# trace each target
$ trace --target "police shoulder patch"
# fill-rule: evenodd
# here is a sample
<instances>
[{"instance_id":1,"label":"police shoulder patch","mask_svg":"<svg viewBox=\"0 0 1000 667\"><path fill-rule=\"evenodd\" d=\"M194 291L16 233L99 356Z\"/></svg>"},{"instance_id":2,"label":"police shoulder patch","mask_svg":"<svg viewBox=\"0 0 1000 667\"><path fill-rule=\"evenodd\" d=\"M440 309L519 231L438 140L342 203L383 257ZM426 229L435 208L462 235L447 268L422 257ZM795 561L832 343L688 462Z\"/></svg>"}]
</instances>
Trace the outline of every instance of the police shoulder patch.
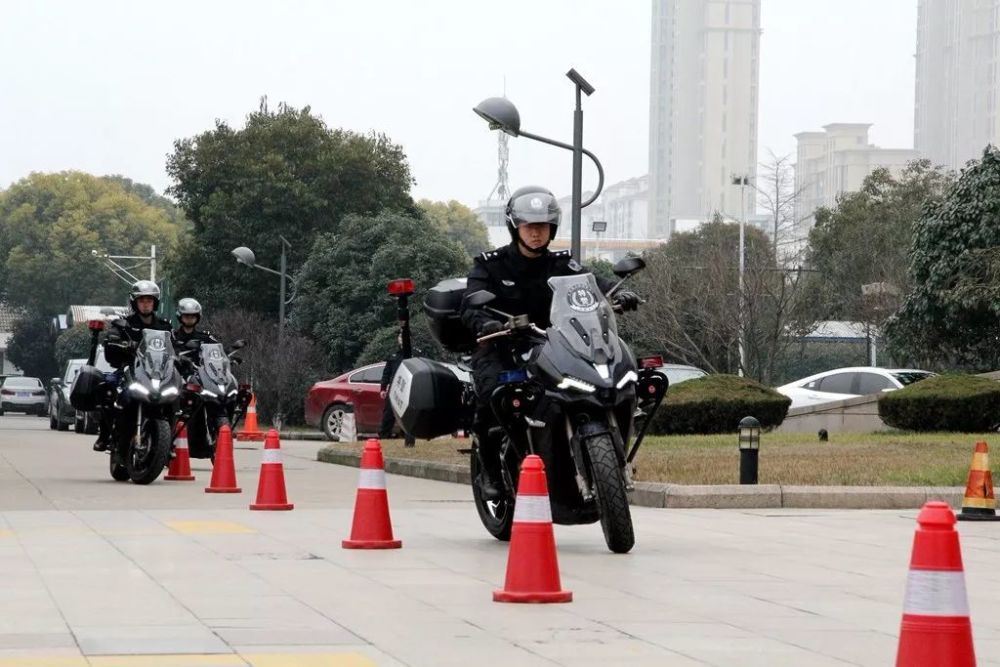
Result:
<instances>
[{"instance_id":1,"label":"police shoulder patch","mask_svg":"<svg viewBox=\"0 0 1000 667\"><path fill-rule=\"evenodd\" d=\"M558 251L552 251L550 254L555 257L571 257L571 250L560 250Z\"/></svg>"},{"instance_id":2,"label":"police shoulder patch","mask_svg":"<svg viewBox=\"0 0 1000 667\"><path fill-rule=\"evenodd\" d=\"M489 262L497 259L501 256L499 250L492 250L481 253L481 258L485 261Z\"/></svg>"}]
</instances>

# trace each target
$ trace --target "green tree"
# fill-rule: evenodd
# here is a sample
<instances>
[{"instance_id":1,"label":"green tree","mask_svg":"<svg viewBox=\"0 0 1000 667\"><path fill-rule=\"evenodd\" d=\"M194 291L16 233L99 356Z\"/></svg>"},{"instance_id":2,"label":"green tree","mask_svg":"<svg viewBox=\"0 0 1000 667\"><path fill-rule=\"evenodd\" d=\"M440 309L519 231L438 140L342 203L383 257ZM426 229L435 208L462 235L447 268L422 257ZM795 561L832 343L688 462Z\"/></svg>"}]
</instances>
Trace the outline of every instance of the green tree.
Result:
<instances>
[{"instance_id":1,"label":"green tree","mask_svg":"<svg viewBox=\"0 0 1000 667\"><path fill-rule=\"evenodd\" d=\"M929 202L915 226L910 253L909 277L913 286L902 307L887 323L886 334L894 355L911 363L934 369L994 370L1000 365L1000 280L1000 157L1000 152L990 146L979 161L970 162L943 198Z\"/></svg>"},{"instance_id":2,"label":"green tree","mask_svg":"<svg viewBox=\"0 0 1000 667\"><path fill-rule=\"evenodd\" d=\"M466 274L470 261L461 246L445 238L442 232L422 218L395 212L384 212L375 216L347 216L337 232L319 237L297 278L297 295L292 314L293 321L298 330L318 343L325 352L331 369L342 371L351 368L372 339L391 336L386 330L395 327L395 300L387 297L387 283L393 279L406 277L415 280L418 292L410 300L417 311L426 291L442 279Z\"/></svg>"},{"instance_id":3,"label":"green tree","mask_svg":"<svg viewBox=\"0 0 1000 667\"><path fill-rule=\"evenodd\" d=\"M87 358L89 355L92 337L90 330L86 327L77 325L62 332L57 336L54 345L54 355L58 369L63 369L68 360L78 358Z\"/></svg>"},{"instance_id":4,"label":"green tree","mask_svg":"<svg viewBox=\"0 0 1000 667\"><path fill-rule=\"evenodd\" d=\"M424 199L419 201L418 205L431 222L451 240L455 241L462 245L468 255L475 256L489 249L490 243L486 227L468 207L454 200L443 202L435 202Z\"/></svg>"},{"instance_id":5,"label":"green tree","mask_svg":"<svg viewBox=\"0 0 1000 667\"><path fill-rule=\"evenodd\" d=\"M127 192L135 195L151 206L163 210L171 222L180 230L186 231L191 227L181 210L172 200L157 193L154 188L146 184L136 182L122 175L115 175L102 176L102 179L118 184Z\"/></svg>"},{"instance_id":6,"label":"green tree","mask_svg":"<svg viewBox=\"0 0 1000 667\"><path fill-rule=\"evenodd\" d=\"M79 172L63 172L51 174L34 173L0 193L0 295L14 305L46 314L64 312L71 303L122 303L126 287L92 255L92 250L104 250L112 254L148 254L150 245L155 244L167 255L177 240L177 230L163 210L148 204L137 195L126 192L120 183Z\"/></svg>"},{"instance_id":7,"label":"green tree","mask_svg":"<svg viewBox=\"0 0 1000 667\"><path fill-rule=\"evenodd\" d=\"M51 331L52 321L50 317L34 313L19 320L13 327L12 336L8 343L7 352L9 360L27 376L40 378L44 381L59 374L54 353L54 341Z\"/></svg>"},{"instance_id":8,"label":"green tree","mask_svg":"<svg viewBox=\"0 0 1000 667\"><path fill-rule=\"evenodd\" d=\"M218 120L214 129L177 142L167 164L167 171L175 183L168 189L193 225L190 237L181 245L177 260L168 267L178 294L193 294L208 307L241 307L258 312L277 313L279 283L273 276L238 265L229 253L238 246L250 246L261 264L277 270L284 236L289 242L288 258L290 272L302 264L318 234L336 232L343 217L349 214L374 214L386 207L417 212L408 192L413 181L402 149L383 135L363 135L340 129L332 130L307 107L298 110L283 104L274 112L262 101L259 110L249 115L243 128L235 129Z\"/></svg>"},{"instance_id":9,"label":"green tree","mask_svg":"<svg viewBox=\"0 0 1000 667\"><path fill-rule=\"evenodd\" d=\"M865 179L860 191L840 196L834 209L822 208L815 212L816 224L810 232L807 265L814 270L805 277L805 291L808 295L803 301L814 320L841 319L879 323L898 306L898 297L909 293L911 284L908 274L908 252L913 236L915 224L925 203L938 201L953 181L953 174L931 166L928 160L912 161L897 179L884 168L877 169ZM862 284L885 283L888 291L881 294L882 302L866 299L862 293Z\"/></svg>"}]
</instances>

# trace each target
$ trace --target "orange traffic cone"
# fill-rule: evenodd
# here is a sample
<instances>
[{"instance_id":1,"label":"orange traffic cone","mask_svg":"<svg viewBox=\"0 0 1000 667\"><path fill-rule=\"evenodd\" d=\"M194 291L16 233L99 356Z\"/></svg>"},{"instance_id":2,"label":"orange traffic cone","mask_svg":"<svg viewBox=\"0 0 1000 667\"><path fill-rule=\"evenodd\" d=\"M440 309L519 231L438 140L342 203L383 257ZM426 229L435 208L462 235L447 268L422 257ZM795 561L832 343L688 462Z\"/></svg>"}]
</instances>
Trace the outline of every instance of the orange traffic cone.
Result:
<instances>
[{"instance_id":1,"label":"orange traffic cone","mask_svg":"<svg viewBox=\"0 0 1000 667\"><path fill-rule=\"evenodd\" d=\"M958 532L954 530L955 516L946 502L934 501L925 504L917 518L918 526L914 538L896 663L897 667L971 667L976 665Z\"/></svg>"},{"instance_id":2,"label":"orange traffic cone","mask_svg":"<svg viewBox=\"0 0 1000 667\"><path fill-rule=\"evenodd\" d=\"M229 425L224 425L220 429L216 445L215 456L210 485L204 489L206 493L238 493L242 490L237 484L235 473L233 454L233 444L231 432Z\"/></svg>"},{"instance_id":3,"label":"orange traffic cone","mask_svg":"<svg viewBox=\"0 0 1000 667\"><path fill-rule=\"evenodd\" d=\"M362 454L354 515L350 539L342 541L342 547L352 549L388 549L401 547L401 541L393 538L385 481L384 464L379 439L372 438L367 440Z\"/></svg>"},{"instance_id":4,"label":"orange traffic cone","mask_svg":"<svg viewBox=\"0 0 1000 667\"><path fill-rule=\"evenodd\" d=\"M164 477L164 480L177 481L194 481L195 477L192 473L190 465L190 457L186 425L181 421L178 434L174 444L174 455L170 461L167 473Z\"/></svg>"},{"instance_id":5,"label":"orange traffic cone","mask_svg":"<svg viewBox=\"0 0 1000 667\"><path fill-rule=\"evenodd\" d=\"M981 441L976 443L961 510L958 520L989 521L1000 520L996 513L996 502L988 458L988 450L987 443Z\"/></svg>"},{"instance_id":6,"label":"orange traffic cone","mask_svg":"<svg viewBox=\"0 0 1000 667\"><path fill-rule=\"evenodd\" d=\"M251 394L251 400L248 406L246 415L242 430L237 433L236 438L239 441L259 441L264 440L264 433L260 431L258 426L255 394Z\"/></svg>"},{"instance_id":7,"label":"orange traffic cone","mask_svg":"<svg viewBox=\"0 0 1000 667\"><path fill-rule=\"evenodd\" d=\"M493 599L499 602L571 602L573 592L561 590L561 585L544 464L538 455L528 455L522 463L515 506L504 590L494 590Z\"/></svg>"},{"instance_id":8,"label":"orange traffic cone","mask_svg":"<svg viewBox=\"0 0 1000 667\"><path fill-rule=\"evenodd\" d=\"M280 456L280 443L278 431L270 428L266 436L260 473L256 502L249 505L250 510L292 510L295 505L287 502L286 490L283 471L283 466Z\"/></svg>"}]
</instances>

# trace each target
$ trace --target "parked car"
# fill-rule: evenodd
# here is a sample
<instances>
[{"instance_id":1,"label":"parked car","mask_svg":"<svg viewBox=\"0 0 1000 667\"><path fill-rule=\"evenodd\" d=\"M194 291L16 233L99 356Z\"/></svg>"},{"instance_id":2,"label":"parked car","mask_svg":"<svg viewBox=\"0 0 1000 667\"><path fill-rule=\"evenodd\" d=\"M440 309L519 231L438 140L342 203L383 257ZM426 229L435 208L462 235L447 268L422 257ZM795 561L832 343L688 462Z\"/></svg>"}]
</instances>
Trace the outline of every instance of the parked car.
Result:
<instances>
[{"instance_id":1,"label":"parked car","mask_svg":"<svg viewBox=\"0 0 1000 667\"><path fill-rule=\"evenodd\" d=\"M50 428L64 431L73 425L75 432L95 434L98 430L100 415L95 411L77 411L70 403L70 395L73 384L82 366L86 364L87 358L69 359L62 377L51 379L48 395L48 411ZM95 365L101 372L113 372L113 368L104 360L103 349L99 347Z\"/></svg>"},{"instance_id":2,"label":"parked car","mask_svg":"<svg viewBox=\"0 0 1000 667\"><path fill-rule=\"evenodd\" d=\"M778 392L792 399L791 408L820 404L895 390L934 375L932 372L914 369L889 369L873 367L850 367L836 369L810 376L775 388Z\"/></svg>"},{"instance_id":3,"label":"parked car","mask_svg":"<svg viewBox=\"0 0 1000 667\"><path fill-rule=\"evenodd\" d=\"M308 424L321 430L329 440L339 440L343 417L349 407L354 412L357 437L377 435L383 412L384 400L380 395L380 382L385 363L377 363L352 370L329 380L317 382L310 388L305 401L305 419ZM456 366L447 364L461 379L468 379L468 373Z\"/></svg>"},{"instance_id":4,"label":"parked car","mask_svg":"<svg viewBox=\"0 0 1000 667\"><path fill-rule=\"evenodd\" d=\"M47 394L39 378L18 376L10 376L5 378L0 386L0 416L9 411L45 416L47 412Z\"/></svg>"},{"instance_id":5,"label":"parked car","mask_svg":"<svg viewBox=\"0 0 1000 667\"><path fill-rule=\"evenodd\" d=\"M678 364L665 364L657 368L666 375L670 386L673 386L682 382L707 376L707 372L699 368L693 366Z\"/></svg>"}]
</instances>

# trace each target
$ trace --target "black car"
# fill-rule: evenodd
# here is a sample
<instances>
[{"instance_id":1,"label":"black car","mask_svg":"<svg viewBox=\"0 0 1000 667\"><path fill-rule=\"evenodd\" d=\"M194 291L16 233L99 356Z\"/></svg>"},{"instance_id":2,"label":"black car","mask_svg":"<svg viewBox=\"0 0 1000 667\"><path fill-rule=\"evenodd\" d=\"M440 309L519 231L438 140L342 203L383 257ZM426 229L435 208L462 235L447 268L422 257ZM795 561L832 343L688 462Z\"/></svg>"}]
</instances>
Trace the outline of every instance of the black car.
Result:
<instances>
[{"instance_id":1,"label":"black car","mask_svg":"<svg viewBox=\"0 0 1000 667\"><path fill-rule=\"evenodd\" d=\"M62 378L52 378L49 388L48 406L50 429L64 431L73 426L75 432L93 434L98 432L99 416L97 412L77 411L70 403L70 395L73 383L82 367L86 364L87 360L83 358L68 360ZM103 351L99 348L95 365L101 372L113 372L113 368L104 361Z\"/></svg>"}]
</instances>

